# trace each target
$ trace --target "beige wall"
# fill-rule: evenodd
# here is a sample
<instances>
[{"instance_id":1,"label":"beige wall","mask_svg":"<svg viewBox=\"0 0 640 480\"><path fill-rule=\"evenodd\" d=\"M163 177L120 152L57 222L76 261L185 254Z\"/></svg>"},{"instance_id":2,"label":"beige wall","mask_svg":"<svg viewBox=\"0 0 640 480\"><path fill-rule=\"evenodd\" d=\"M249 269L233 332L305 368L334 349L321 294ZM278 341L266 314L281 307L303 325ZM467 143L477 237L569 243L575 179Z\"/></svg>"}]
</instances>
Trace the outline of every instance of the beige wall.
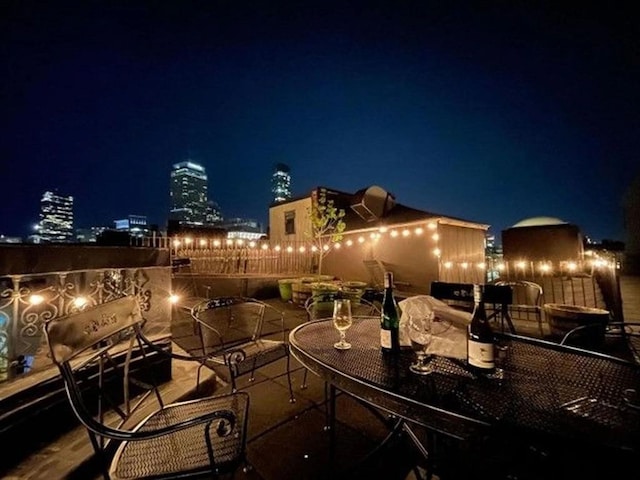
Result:
<instances>
[{"instance_id":1,"label":"beige wall","mask_svg":"<svg viewBox=\"0 0 640 480\"><path fill-rule=\"evenodd\" d=\"M485 229L453 225L439 224L436 230L425 229L421 235L414 234L414 227L426 225L422 223L407 227L413 233L406 237L402 236L392 237L388 233L384 234L375 242L370 241L369 234L378 230L354 234L346 234L341 248L330 252L325 258L323 264L323 272L347 280L359 280L372 283L371 274L365 265L364 260L378 260L384 269L392 271L400 289L407 292L429 294L431 282L438 280L455 282L484 283L484 270L478 269L477 264L484 261ZM453 265L447 269L442 267L443 261L451 261ZM349 238L354 242L350 248L344 245ZM367 240L361 245L357 240L361 235ZM470 263L466 269L459 267L462 262ZM442 251L439 258L435 253L436 247ZM437 240L433 238L434 234L439 235Z\"/></svg>"},{"instance_id":2,"label":"beige wall","mask_svg":"<svg viewBox=\"0 0 640 480\"><path fill-rule=\"evenodd\" d=\"M438 246L441 250L440 261L440 272L439 277L441 281L467 283L484 283L487 271L477 266L485 261L485 230L476 228L446 224L440 224L438 230L439 237Z\"/></svg>"},{"instance_id":3,"label":"beige wall","mask_svg":"<svg viewBox=\"0 0 640 480\"><path fill-rule=\"evenodd\" d=\"M308 216L308 212L311 207L311 197L293 201L273 206L269 210L269 236L271 243L288 241L309 242L311 238L305 232L311 232L311 224ZM295 216L295 234L289 235L285 234L285 212L293 211Z\"/></svg>"}]
</instances>

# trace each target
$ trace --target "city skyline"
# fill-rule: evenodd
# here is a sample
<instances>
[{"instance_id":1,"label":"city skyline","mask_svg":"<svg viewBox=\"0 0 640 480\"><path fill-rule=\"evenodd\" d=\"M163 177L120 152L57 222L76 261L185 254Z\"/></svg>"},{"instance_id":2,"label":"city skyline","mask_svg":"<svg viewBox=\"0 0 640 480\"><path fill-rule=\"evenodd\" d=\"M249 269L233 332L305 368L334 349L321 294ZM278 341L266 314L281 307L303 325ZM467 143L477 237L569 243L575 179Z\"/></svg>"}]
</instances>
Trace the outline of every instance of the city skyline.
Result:
<instances>
[{"instance_id":1,"label":"city skyline","mask_svg":"<svg viewBox=\"0 0 640 480\"><path fill-rule=\"evenodd\" d=\"M169 213L169 172L172 164L191 158L208 170L210 198L219 203L225 217L254 218L266 226L273 164L290 165L294 198L320 185L351 192L376 184L394 194L399 202L415 208L488 224L495 235L524 218L550 215L577 225L592 238L624 240L622 197L638 171L639 66L633 55L637 32L623 6L612 11L585 4L577 12L566 6L540 6L423 2L312 2L303 6L287 1L258 6L245 2L200 4L186 1L176 5L116 5L57 2L55 6L9 0L1 6L4 32L2 92L7 100L0 138L5 194L0 206L0 234L26 236L37 219L41 193L52 188L74 196L76 226L91 226L132 214L146 215L151 223L163 224Z\"/></svg>"}]
</instances>

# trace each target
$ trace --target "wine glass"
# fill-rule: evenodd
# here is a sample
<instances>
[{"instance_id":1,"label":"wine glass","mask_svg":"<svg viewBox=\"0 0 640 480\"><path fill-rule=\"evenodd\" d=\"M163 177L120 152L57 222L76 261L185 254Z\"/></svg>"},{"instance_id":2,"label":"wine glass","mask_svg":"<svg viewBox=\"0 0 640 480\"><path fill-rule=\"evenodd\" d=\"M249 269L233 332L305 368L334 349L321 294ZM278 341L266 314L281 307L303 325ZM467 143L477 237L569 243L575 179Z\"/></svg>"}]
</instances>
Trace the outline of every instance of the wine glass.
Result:
<instances>
[{"instance_id":1,"label":"wine glass","mask_svg":"<svg viewBox=\"0 0 640 480\"><path fill-rule=\"evenodd\" d=\"M431 340L431 325L434 315L432 311L427 313L409 315L408 330L411 345L416 355L416 361L410 365L409 369L416 374L425 375L431 373L432 369L426 360L428 359L427 350Z\"/></svg>"},{"instance_id":2,"label":"wine glass","mask_svg":"<svg viewBox=\"0 0 640 480\"><path fill-rule=\"evenodd\" d=\"M334 299L333 322L334 326L339 332L340 336L340 340L334 344L334 347L341 350L345 350L351 348L351 343L346 342L345 335L346 331L352 324L351 304L349 299Z\"/></svg>"},{"instance_id":3,"label":"wine glass","mask_svg":"<svg viewBox=\"0 0 640 480\"><path fill-rule=\"evenodd\" d=\"M424 375L431 374L434 370L430 363L432 355L428 353L429 347L432 342L433 337L440 335L447 331L452 324L436 317L433 311L410 315L408 324L409 330L409 336L413 350L416 354L416 362L409 366L411 371L417 374Z\"/></svg>"}]
</instances>

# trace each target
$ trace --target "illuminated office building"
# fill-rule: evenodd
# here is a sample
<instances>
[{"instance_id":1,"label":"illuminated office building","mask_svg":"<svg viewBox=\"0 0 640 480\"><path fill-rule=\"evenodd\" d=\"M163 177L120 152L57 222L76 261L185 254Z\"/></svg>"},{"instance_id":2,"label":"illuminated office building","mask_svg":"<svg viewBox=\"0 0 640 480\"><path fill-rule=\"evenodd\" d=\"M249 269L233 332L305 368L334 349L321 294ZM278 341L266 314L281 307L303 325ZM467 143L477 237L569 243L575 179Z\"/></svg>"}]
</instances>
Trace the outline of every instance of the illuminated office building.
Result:
<instances>
[{"instance_id":1,"label":"illuminated office building","mask_svg":"<svg viewBox=\"0 0 640 480\"><path fill-rule=\"evenodd\" d=\"M68 242L73 241L74 232L73 227L73 197L60 195L51 191L45 191L41 199L41 205L40 220L38 226L38 236L40 241L49 243L56 242Z\"/></svg>"},{"instance_id":2,"label":"illuminated office building","mask_svg":"<svg viewBox=\"0 0 640 480\"><path fill-rule=\"evenodd\" d=\"M204 167L191 161L187 161L175 164L171 172L170 201L170 210L169 219L184 225L199 226L207 224L207 214L210 213L210 206L208 202L208 179Z\"/></svg>"},{"instance_id":3,"label":"illuminated office building","mask_svg":"<svg viewBox=\"0 0 640 480\"><path fill-rule=\"evenodd\" d=\"M273 203L279 203L291 199L291 181L290 170L288 166L282 163L277 163L275 166L275 170L272 176L272 185Z\"/></svg>"},{"instance_id":4,"label":"illuminated office building","mask_svg":"<svg viewBox=\"0 0 640 480\"><path fill-rule=\"evenodd\" d=\"M133 236L137 237L141 237L148 234L149 230L147 222L147 217L138 215L130 215L125 219L115 220L114 223L116 230L121 231L126 231Z\"/></svg>"}]
</instances>

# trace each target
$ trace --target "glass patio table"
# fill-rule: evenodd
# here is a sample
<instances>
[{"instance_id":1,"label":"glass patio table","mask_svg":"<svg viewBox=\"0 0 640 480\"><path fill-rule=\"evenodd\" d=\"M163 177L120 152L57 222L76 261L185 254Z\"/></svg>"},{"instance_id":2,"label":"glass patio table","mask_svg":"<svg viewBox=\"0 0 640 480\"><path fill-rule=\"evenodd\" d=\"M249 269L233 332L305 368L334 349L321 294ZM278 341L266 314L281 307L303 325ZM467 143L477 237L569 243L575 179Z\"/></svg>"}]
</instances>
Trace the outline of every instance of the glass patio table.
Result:
<instances>
[{"instance_id":1,"label":"glass patio table","mask_svg":"<svg viewBox=\"0 0 640 480\"><path fill-rule=\"evenodd\" d=\"M562 449L564 445L583 446L607 458L634 456L640 453L640 366L614 357L531 338L507 334L498 334L499 343L505 348L499 363L504 372L502 378L475 377L466 369L463 361L437 356L432 360L436 372L425 376L415 375L408 369L415 357L411 348L394 357L382 353L379 346L379 317L361 317L355 319L347 335L353 348L339 351L333 347L338 334L329 318L305 323L292 330L289 337L291 352L303 365L326 381L331 386L330 423L335 419L335 389L353 396L400 419L404 426L420 425L432 432L467 441L485 441L492 438L518 439L533 443L537 441ZM426 455L426 447L418 447Z\"/></svg>"}]
</instances>

